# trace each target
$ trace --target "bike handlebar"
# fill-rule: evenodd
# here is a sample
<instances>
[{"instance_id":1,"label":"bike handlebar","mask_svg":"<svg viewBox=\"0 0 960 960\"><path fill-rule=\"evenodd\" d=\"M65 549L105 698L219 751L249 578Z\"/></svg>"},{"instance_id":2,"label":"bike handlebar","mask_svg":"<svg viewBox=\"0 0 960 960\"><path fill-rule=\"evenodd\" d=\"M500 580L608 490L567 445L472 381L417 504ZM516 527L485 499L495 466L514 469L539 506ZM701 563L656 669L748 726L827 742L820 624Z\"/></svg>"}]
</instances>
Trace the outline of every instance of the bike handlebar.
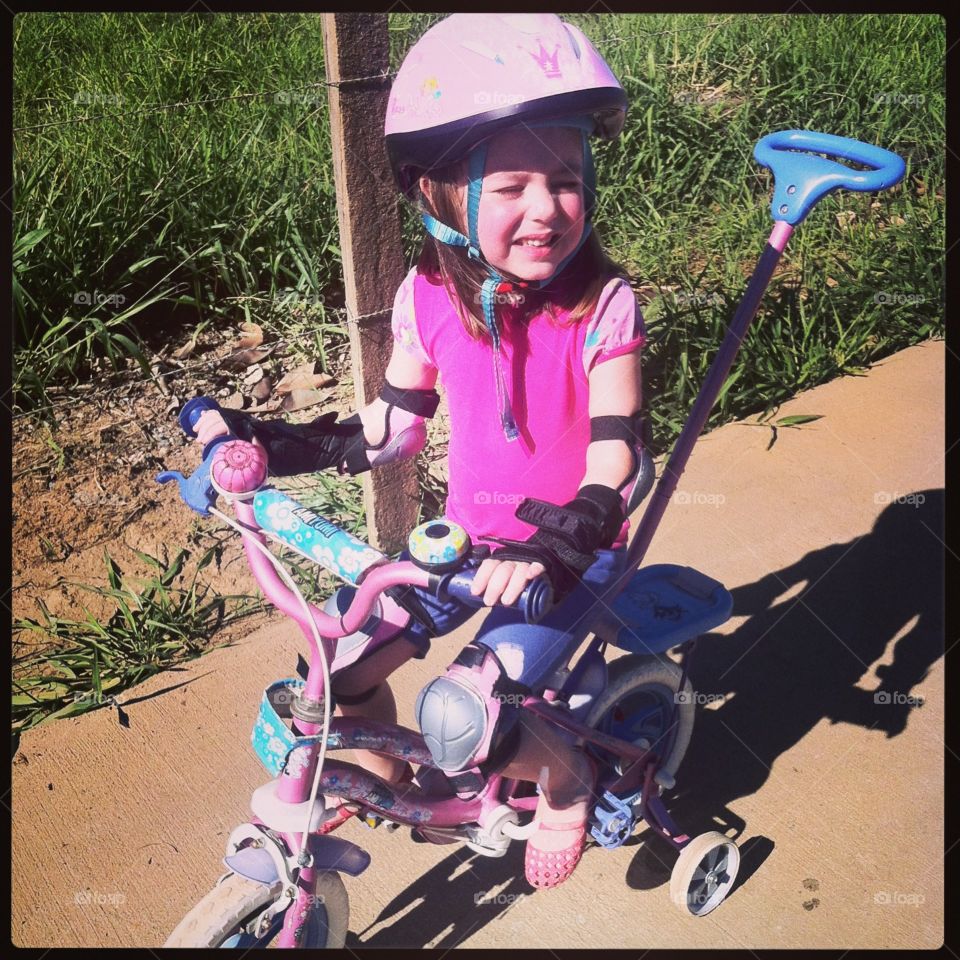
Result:
<instances>
[{"instance_id":1,"label":"bike handlebar","mask_svg":"<svg viewBox=\"0 0 960 960\"><path fill-rule=\"evenodd\" d=\"M359 585L374 568L386 573L386 568L403 566L329 520L304 507L285 492L259 485L248 491L253 498L249 516L260 529L342 579ZM176 479L182 500L199 514L208 515L219 493L212 474L216 458L239 454L251 446L231 435L214 438L204 447L202 461L189 477L175 471L163 471L155 478L162 484ZM483 595L473 595L470 588L480 562L488 554L484 548L474 548L465 555L457 568L451 569L449 564L435 571L422 565L416 569L424 574L416 582L442 601L454 599L478 608L484 606ZM541 576L530 580L514 604L506 605L521 611L527 623L537 623L553 607L553 590L548 578ZM207 396L190 399L180 412L178 421L187 437L196 438L196 422L205 410L221 410L216 401ZM365 611L352 607L368 605L371 612L378 594L396 583L384 583L383 587L372 594L367 590L358 591L351 606L350 622ZM263 586L261 565L250 563L259 584ZM415 583L409 576L405 582Z\"/></svg>"}]
</instances>

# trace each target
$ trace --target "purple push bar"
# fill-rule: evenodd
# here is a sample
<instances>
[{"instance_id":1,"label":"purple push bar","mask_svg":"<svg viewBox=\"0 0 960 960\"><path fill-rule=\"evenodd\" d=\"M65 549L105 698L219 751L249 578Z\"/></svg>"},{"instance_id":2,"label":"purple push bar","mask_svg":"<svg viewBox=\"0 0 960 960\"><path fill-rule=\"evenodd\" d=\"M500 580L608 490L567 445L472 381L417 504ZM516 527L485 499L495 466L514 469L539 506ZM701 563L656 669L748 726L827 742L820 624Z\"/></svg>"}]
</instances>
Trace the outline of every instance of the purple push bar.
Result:
<instances>
[{"instance_id":1,"label":"purple push bar","mask_svg":"<svg viewBox=\"0 0 960 960\"><path fill-rule=\"evenodd\" d=\"M607 585L601 597L602 602L609 605L628 582L642 561L685 467L693 448L703 429L728 374L788 240L794 228L784 221L777 221L721 345L697 397L690 415L678 439L630 545L622 574Z\"/></svg>"}]
</instances>

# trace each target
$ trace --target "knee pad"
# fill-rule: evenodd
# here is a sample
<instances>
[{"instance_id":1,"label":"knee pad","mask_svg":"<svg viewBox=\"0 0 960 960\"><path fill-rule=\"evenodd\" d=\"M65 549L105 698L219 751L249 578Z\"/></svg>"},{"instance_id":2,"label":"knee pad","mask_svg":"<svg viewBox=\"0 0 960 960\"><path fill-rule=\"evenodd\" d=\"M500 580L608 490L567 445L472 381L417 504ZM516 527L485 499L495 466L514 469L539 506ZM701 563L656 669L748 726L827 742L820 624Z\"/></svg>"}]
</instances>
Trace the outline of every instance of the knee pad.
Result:
<instances>
[{"instance_id":1,"label":"knee pad","mask_svg":"<svg viewBox=\"0 0 960 960\"><path fill-rule=\"evenodd\" d=\"M427 746L437 766L445 772L460 772L481 773L480 766L493 758L500 746L504 745L516 718L516 707L529 692L529 688L510 679L496 655L486 647L470 644L461 653L445 674L432 680L420 692L415 703L415 714Z\"/></svg>"}]
</instances>

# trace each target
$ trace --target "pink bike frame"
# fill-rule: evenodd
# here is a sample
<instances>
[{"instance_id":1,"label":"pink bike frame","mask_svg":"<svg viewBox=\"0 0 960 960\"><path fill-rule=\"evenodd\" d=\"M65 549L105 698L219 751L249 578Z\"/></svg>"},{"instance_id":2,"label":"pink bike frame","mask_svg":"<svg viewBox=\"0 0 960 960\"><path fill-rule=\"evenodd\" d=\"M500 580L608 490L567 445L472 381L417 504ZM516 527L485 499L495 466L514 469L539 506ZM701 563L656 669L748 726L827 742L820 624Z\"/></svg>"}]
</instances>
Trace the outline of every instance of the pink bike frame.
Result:
<instances>
[{"instance_id":1,"label":"pink bike frame","mask_svg":"<svg viewBox=\"0 0 960 960\"><path fill-rule=\"evenodd\" d=\"M415 784L391 785L353 763L326 760L318 791L359 804L390 820L415 827L448 829L484 820L491 811L506 804L519 811L533 811L538 797L512 797L515 781L493 774L474 798L432 797ZM320 651L301 604L254 542L266 544L249 501L234 501L235 511L243 529L242 538L248 563L267 600L298 623L312 650L303 696L318 700L325 694ZM380 593L397 584L427 587L429 574L409 561L392 561L368 569L347 612L341 617L333 617L309 602L307 606L320 637L328 664L334 664L337 640L358 630L369 618ZM330 749L366 749L436 768L422 735L406 728L360 717L332 717L326 746ZM647 796L657 759L654 753L580 724L548 705L555 691L545 691L544 697L527 696L521 707L633 763L609 788L620 789L643 782ZM308 801L320 751L320 742L316 740L296 749L305 751L305 762L286 766L280 773L277 797L295 805ZM285 911L284 925L276 945L293 948L300 942L319 870L305 865L298 873L296 901ZM322 734L322 724L296 720L296 731L305 737ZM292 855L300 852L301 834L281 833ZM311 834L311 853L324 837ZM685 834L676 838L686 842Z\"/></svg>"}]
</instances>

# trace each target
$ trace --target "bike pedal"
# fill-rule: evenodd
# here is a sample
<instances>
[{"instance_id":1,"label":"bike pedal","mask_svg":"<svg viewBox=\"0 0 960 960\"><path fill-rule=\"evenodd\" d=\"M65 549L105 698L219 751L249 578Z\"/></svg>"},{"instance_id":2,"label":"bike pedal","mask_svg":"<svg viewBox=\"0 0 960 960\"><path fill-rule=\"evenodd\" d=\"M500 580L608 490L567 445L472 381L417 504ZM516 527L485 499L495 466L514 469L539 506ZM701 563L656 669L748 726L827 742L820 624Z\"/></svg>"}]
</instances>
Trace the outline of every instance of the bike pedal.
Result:
<instances>
[{"instance_id":1,"label":"bike pedal","mask_svg":"<svg viewBox=\"0 0 960 960\"><path fill-rule=\"evenodd\" d=\"M622 845L633 833L636 823L636 818L629 802L607 791L606 790L595 807L593 813L594 822L589 831L594 840L601 846L607 849L615 849Z\"/></svg>"},{"instance_id":2,"label":"bike pedal","mask_svg":"<svg viewBox=\"0 0 960 960\"><path fill-rule=\"evenodd\" d=\"M368 814L363 817L363 822L368 828L375 829L383 822L383 818L375 814Z\"/></svg>"}]
</instances>

